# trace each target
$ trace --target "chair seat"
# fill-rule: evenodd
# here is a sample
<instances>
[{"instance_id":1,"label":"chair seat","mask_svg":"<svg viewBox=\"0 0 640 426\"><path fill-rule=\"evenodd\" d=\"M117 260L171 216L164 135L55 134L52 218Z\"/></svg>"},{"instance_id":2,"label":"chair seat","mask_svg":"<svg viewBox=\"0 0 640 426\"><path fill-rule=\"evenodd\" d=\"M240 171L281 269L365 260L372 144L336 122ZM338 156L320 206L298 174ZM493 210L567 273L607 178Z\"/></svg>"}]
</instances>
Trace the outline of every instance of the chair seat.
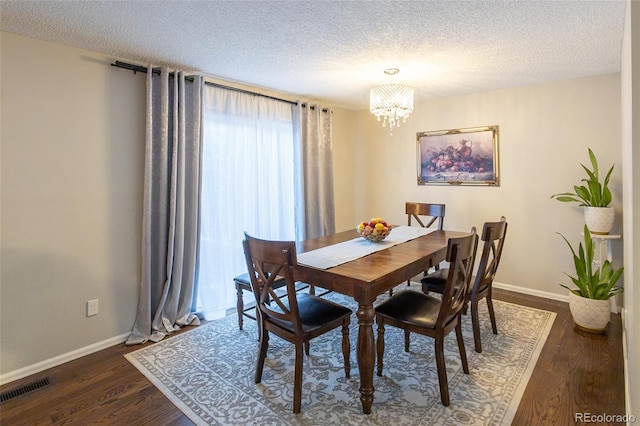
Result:
<instances>
[{"instance_id":1,"label":"chair seat","mask_svg":"<svg viewBox=\"0 0 640 426\"><path fill-rule=\"evenodd\" d=\"M250 278L248 273L244 273L240 275L239 275L234 278L234 282L241 285L242 286L249 290L251 290L251 283ZM275 280L273 288L277 288L281 287L285 285L285 281L284 277L279 277Z\"/></svg>"},{"instance_id":2,"label":"chair seat","mask_svg":"<svg viewBox=\"0 0 640 426\"><path fill-rule=\"evenodd\" d=\"M320 297L303 293L297 295L297 300L300 316L302 328L305 333L310 333L319 328L324 326L328 323L342 318L345 316L350 316L352 312L350 309L338 304ZM293 323L281 320L270 316L269 321L281 327L293 332Z\"/></svg>"},{"instance_id":3,"label":"chair seat","mask_svg":"<svg viewBox=\"0 0 640 426\"><path fill-rule=\"evenodd\" d=\"M376 307L376 314L384 316L409 325L415 325L425 328L435 328L436 321L440 310L441 302L439 299L414 291L402 291Z\"/></svg>"},{"instance_id":4,"label":"chair seat","mask_svg":"<svg viewBox=\"0 0 640 426\"><path fill-rule=\"evenodd\" d=\"M429 292L433 292L441 294L443 293L449 271L448 267L437 271L421 279L422 287L423 291L427 294ZM478 292L482 291L489 287L489 284L485 283L481 283L478 287ZM475 276L472 276L472 281L475 281ZM471 292L471 289L468 291Z\"/></svg>"},{"instance_id":5,"label":"chair seat","mask_svg":"<svg viewBox=\"0 0 640 426\"><path fill-rule=\"evenodd\" d=\"M427 293L432 292L442 294L444 290L447 279L449 272L449 268L443 268L438 270L433 273L428 275L421 279L422 286L423 292Z\"/></svg>"}]
</instances>

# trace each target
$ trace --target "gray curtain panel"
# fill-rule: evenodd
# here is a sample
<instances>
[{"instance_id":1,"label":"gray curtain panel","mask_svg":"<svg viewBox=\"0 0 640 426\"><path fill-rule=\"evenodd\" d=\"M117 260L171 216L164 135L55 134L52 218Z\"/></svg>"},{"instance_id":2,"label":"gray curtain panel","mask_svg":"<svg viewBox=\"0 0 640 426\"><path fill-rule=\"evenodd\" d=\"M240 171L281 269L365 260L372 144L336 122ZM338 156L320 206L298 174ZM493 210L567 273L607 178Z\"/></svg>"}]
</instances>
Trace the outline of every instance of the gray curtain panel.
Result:
<instances>
[{"instance_id":1,"label":"gray curtain panel","mask_svg":"<svg viewBox=\"0 0 640 426\"><path fill-rule=\"evenodd\" d=\"M296 239L301 240L318 237L335 233L335 215L332 162L331 118L332 112L319 106L298 103L293 106L294 116L294 155L296 159L295 181L296 201Z\"/></svg>"},{"instance_id":2,"label":"gray curtain panel","mask_svg":"<svg viewBox=\"0 0 640 426\"><path fill-rule=\"evenodd\" d=\"M162 68L160 74L154 74L150 67L147 76L147 102L142 244L142 269L137 317L127 344L143 343L148 340L159 341L167 334L186 324L198 325L200 321L195 314L197 257L199 236L199 214L202 138L202 94L204 82L201 76L186 77L182 72L170 73L168 69Z\"/></svg>"}]
</instances>

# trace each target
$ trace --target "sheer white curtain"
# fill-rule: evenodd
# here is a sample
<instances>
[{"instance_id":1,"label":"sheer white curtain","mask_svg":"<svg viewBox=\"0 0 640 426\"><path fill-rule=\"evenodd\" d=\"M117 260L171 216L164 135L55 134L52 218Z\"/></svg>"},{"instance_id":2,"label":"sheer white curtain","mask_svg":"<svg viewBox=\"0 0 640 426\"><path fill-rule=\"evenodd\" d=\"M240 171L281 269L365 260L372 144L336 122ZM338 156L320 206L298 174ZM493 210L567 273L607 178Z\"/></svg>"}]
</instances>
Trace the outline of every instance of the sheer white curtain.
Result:
<instances>
[{"instance_id":1,"label":"sheer white curtain","mask_svg":"<svg viewBox=\"0 0 640 426\"><path fill-rule=\"evenodd\" d=\"M208 85L204 87L203 106L203 153L201 207L201 228L198 282L198 309L202 311L207 319L217 318L225 315L227 309L235 305L236 296L232 278L247 271L241 242L245 231L258 238L289 240L295 240L294 193L294 136L292 120L292 107L289 103Z\"/></svg>"}]
</instances>

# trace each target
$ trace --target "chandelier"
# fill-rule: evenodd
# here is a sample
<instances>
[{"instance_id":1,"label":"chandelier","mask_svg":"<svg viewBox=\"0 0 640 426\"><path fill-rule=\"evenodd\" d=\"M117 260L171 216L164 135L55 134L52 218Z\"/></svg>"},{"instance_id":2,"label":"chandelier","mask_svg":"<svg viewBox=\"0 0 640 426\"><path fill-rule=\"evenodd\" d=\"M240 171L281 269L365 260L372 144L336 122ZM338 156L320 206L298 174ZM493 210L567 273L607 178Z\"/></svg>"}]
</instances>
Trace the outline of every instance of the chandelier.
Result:
<instances>
[{"instance_id":1,"label":"chandelier","mask_svg":"<svg viewBox=\"0 0 640 426\"><path fill-rule=\"evenodd\" d=\"M374 87L370 92L370 112L376 116L377 120L383 122L383 127L389 126L390 130L390 134L393 134L393 129L400 126L400 121L405 122L407 118L413 111L414 97L414 89L408 86L399 84L390 83ZM392 79L394 75L398 73L400 69L394 68L389 68L383 72Z\"/></svg>"}]
</instances>

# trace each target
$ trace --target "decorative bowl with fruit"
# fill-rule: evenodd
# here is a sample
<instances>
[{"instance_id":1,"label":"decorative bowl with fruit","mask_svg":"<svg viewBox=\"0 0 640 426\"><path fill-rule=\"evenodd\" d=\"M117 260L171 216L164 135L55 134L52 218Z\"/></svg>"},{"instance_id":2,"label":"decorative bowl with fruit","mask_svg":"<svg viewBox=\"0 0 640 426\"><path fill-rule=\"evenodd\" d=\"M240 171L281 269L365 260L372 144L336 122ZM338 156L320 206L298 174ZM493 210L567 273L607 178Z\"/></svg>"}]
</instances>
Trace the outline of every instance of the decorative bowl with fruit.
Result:
<instances>
[{"instance_id":1,"label":"decorative bowl with fruit","mask_svg":"<svg viewBox=\"0 0 640 426\"><path fill-rule=\"evenodd\" d=\"M370 241L375 242L379 242L385 239L389 234L393 226L380 218L372 218L367 221L363 221L358 225L356 229L359 234L364 238Z\"/></svg>"}]
</instances>

